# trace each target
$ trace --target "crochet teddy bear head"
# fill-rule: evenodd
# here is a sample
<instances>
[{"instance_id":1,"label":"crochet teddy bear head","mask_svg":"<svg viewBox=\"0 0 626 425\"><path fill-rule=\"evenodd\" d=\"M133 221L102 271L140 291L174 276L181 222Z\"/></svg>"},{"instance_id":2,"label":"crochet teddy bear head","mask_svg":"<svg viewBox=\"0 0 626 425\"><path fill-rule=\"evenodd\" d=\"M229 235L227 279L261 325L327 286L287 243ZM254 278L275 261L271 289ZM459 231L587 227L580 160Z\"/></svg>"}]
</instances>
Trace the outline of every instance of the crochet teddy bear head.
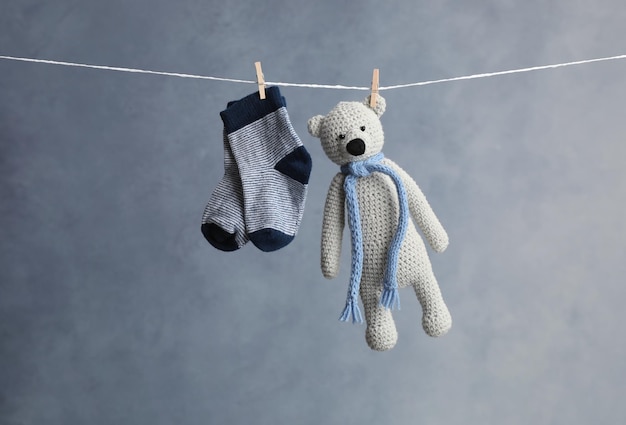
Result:
<instances>
[{"instance_id":1,"label":"crochet teddy bear head","mask_svg":"<svg viewBox=\"0 0 626 425\"><path fill-rule=\"evenodd\" d=\"M363 102L339 102L326 116L318 115L308 120L308 130L311 135L321 139L322 146L329 159L340 166L355 161L361 161L373 156L381 151L384 143L384 135L380 119L385 110L386 104L384 98L378 95L376 105L373 109L369 105L369 97Z\"/></svg>"}]
</instances>

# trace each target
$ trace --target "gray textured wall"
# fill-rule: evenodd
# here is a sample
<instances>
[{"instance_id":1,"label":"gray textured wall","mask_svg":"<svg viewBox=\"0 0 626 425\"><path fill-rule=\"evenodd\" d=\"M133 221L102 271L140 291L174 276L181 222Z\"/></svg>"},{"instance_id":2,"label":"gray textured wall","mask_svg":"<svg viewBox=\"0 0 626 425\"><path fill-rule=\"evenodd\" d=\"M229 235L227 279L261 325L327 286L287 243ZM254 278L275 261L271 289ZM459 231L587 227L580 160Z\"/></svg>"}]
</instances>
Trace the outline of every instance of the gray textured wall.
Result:
<instances>
[{"instance_id":1,"label":"gray textured wall","mask_svg":"<svg viewBox=\"0 0 626 425\"><path fill-rule=\"evenodd\" d=\"M366 93L284 87L291 120L315 161L305 215L298 237L284 250L267 255L250 245L235 253L221 253L205 242L199 230L202 210L223 171L220 112L227 102L254 92L254 86L0 61L0 423L4 425L327 424L618 424L626 421L624 314L626 155L624 108L626 60L555 70L385 92L388 108L383 120L387 141L385 152L417 179L450 235L451 245L445 254L430 254L455 323L450 334L431 340L420 330L420 308L411 293L402 292L404 308L395 315L400 336L396 349L386 353L371 352L364 343L364 327L337 322L348 284L349 252L344 252L341 276L325 282L318 267L321 212L328 183L336 170L306 131L307 118L327 111L339 100L360 100ZM0 54L253 79L253 61L262 60L267 80L368 86L372 68L380 67L382 86L625 53L626 9L621 1L330 1L2 0L0 7Z\"/></svg>"}]
</instances>

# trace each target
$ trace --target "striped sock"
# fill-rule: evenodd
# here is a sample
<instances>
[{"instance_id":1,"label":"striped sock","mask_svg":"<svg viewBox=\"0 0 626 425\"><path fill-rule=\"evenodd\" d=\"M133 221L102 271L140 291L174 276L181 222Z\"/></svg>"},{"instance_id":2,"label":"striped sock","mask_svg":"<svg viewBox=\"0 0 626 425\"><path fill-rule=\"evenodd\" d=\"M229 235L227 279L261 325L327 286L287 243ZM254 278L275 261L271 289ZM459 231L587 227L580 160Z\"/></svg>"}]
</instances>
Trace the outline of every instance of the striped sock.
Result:
<instances>
[{"instance_id":1,"label":"striped sock","mask_svg":"<svg viewBox=\"0 0 626 425\"><path fill-rule=\"evenodd\" d=\"M201 230L207 241L216 248L225 251L233 251L240 248L249 240L246 233L243 212L243 189L236 162L227 140L226 130L223 135L224 143L224 175L213 192L203 214Z\"/></svg>"},{"instance_id":2,"label":"striped sock","mask_svg":"<svg viewBox=\"0 0 626 425\"><path fill-rule=\"evenodd\" d=\"M262 251L272 251L282 248L292 241L296 234L303 215L308 181L311 170L311 158L291 125L284 100L281 96L278 87L269 87L266 91L266 100L261 100L257 91L236 102L221 113L230 146L237 164L243 188L243 208L246 230L251 241Z\"/></svg>"}]
</instances>

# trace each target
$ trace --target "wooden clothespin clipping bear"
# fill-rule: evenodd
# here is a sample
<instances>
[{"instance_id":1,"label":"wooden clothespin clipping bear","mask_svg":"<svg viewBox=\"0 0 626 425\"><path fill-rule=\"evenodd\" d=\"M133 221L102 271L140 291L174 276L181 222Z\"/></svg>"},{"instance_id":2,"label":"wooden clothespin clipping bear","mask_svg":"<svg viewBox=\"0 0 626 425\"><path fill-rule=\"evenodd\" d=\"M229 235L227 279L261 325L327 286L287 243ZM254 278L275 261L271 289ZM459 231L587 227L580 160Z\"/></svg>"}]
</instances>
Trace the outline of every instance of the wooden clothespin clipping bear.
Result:
<instances>
[{"instance_id":1,"label":"wooden clothespin clipping bear","mask_svg":"<svg viewBox=\"0 0 626 425\"><path fill-rule=\"evenodd\" d=\"M384 136L380 119L386 108L385 99L377 94L374 107L370 107L371 95L362 102L340 102L326 116L318 115L308 120L308 130L311 135L321 139L322 146L329 159L341 167L341 171L333 178L328 191L324 211L321 244L321 266L324 277L331 279L338 273L344 223L347 218L351 234L352 256L351 274L346 306L340 319L346 321L352 316L353 322L362 322L358 296L362 300L367 324L366 341L373 350L383 351L393 348L397 341L397 332L390 309L400 306L398 288L412 286L422 307L422 327L428 335L435 337L445 334L451 328L452 320L432 270L426 248L413 223L412 218L435 251L442 252L448 245L448 236L417 184L403 169L382 154Z\"/></svg>"},{"instance_id":2,"label":"wooden clothespin clipping bear","mask_svg":"<svg viewBox=\"0 0 626 425\"><path fill-rule=\"evenodd\" d=\"M373 109L375 109L377 101L377 99L379 95L379 69L375 68L373 71L372 81L371 86L371 92L369 100L369 106Z\"/></svg>"}]
</instances>

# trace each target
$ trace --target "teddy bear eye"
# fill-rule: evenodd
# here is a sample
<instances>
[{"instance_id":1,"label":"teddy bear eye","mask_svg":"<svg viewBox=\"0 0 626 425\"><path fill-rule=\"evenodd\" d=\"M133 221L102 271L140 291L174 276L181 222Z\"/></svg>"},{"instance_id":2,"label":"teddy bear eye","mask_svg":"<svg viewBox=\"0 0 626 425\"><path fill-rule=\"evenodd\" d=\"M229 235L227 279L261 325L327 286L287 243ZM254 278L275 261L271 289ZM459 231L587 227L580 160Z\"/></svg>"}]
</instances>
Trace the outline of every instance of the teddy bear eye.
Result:
<instances>
[{"instance_id":1,"label":"teddy bear eye","mask_svg":"<svg viewBox=\"0 0 626 425\"><path fill-rule=\"evenodd\" d=\"M366 127L365 126L361 126L360 129L361 131L365 131Z\"/></svg>"},{"instance_id":2,"label":"teddy bear eye","mask_svg":"<svg viewBox=\"0 0 626 425\"><path fill-rule=\"evenodd\" d=\"M338 138L341 140L345 139L346 135L345 137L345 134L339 134Z\"/></svg>"}]
</instances>

